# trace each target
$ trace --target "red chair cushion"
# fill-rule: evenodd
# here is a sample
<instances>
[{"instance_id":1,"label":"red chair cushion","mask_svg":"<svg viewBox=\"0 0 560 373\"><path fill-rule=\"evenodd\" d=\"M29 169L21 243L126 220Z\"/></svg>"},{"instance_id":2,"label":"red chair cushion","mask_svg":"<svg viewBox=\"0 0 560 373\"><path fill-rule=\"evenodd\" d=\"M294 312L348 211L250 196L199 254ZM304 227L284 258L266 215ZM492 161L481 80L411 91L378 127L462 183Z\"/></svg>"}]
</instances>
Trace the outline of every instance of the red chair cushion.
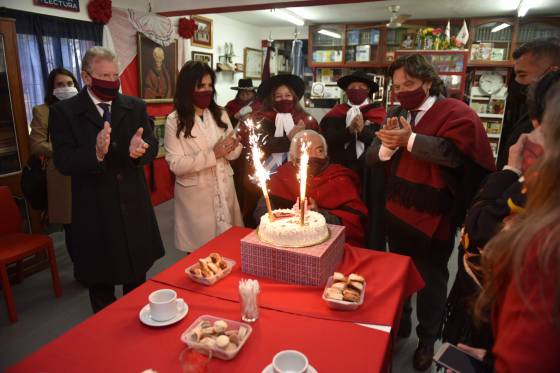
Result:
<instances>
[{"instance_id":1,"label":"red chair cushion","mask_svg":"<svg viewBox=\"0 0 560 373\"><path fill-rule=\"evenodd\" d=\"M47 247L52 241L48 235L32 234L15 233L6 235L0 236L0 263L11 263L20 260L37 252L46 249Z\"/></svg>"}]
</instances>

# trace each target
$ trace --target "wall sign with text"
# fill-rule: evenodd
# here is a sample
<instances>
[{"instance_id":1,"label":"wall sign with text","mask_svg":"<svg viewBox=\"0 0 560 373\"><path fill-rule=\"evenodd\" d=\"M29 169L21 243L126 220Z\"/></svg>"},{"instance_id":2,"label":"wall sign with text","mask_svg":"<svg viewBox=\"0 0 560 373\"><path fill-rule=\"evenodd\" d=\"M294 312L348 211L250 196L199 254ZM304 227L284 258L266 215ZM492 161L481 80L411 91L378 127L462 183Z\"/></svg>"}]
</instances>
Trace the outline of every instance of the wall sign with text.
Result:
<instances>
[{"instance_id":1,"label":"wall sign with text","mask_svg":"<svg viewBox=\"0 0 560 373\"><path fill-rule=\"evenodd\" d=\"M34 4L36 5L49 7L59 9L71 11L78 12L80 11L79 4L79 0L34 0Z\"/></svg>"}]
</instances>

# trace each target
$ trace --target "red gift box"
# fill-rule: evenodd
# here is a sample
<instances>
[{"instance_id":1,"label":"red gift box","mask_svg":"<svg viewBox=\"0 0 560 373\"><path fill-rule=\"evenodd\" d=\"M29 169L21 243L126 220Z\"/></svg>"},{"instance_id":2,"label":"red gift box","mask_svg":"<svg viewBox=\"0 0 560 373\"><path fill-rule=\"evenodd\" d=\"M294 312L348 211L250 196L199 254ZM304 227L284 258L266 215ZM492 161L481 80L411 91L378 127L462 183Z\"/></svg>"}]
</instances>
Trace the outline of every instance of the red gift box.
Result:
<instances>
[{"instance_id":1,"label":"red gift box","mask_svg":"<svg viewBox=\"0 0 560 373\"><path fill-rule=\"evenodd\" d=\"M343 256L345 239L345 226L329 225L330 237L324 243L304 248L288 248L270 245L259 240L256 230L241 239L241 264L242 272L249 274L294 284L317 286L323 286L336 269Z\"/></svg>"}]
</instances>

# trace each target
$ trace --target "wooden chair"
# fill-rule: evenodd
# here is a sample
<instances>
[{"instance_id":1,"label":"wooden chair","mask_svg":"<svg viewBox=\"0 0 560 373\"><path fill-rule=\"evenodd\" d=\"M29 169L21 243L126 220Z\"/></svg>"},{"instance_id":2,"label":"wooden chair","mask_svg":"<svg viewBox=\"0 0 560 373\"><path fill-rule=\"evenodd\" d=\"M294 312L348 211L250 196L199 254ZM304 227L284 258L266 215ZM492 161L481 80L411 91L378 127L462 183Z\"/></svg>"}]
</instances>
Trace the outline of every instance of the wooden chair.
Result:
<instances>
[{"instance_id":1,"label":"wooden chair","mask_svg":"<svg viewBox=\"0 0 560 373\"><path fill-rule=\"evenodd\" d=\"M12 292L7 272L7 266L12 263L17 263L18 267L23 259L41 251L46 250L48 256L52 278L54 291L56 297L60 297L62 293L53 245L52 239L47 235L37 234L26 234L21 232L21 217L20 212L7 186L0 186L0 273L1 283L8 311L10 321L13 322L17 321L17 314ZM20 272L21 267L16 270Z\"/></svg>"}]
</instances>

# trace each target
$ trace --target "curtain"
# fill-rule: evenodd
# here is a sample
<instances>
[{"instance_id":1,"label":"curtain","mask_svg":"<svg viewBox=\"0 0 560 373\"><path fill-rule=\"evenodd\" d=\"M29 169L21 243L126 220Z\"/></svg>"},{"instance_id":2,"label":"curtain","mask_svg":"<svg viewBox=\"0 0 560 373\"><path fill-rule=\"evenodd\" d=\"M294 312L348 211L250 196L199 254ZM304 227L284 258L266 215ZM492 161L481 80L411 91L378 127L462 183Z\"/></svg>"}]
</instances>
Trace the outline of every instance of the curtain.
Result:
<instances>
[{"instance_id":1,"label":"curtain","mask_svg":"<svg viewBox=\"0 0 560 373\"><path fill-rule=\"evenodd\" d=\"M32 107L44 103L46 80L50 71L57 67L64 67L74 74L81 86L82 84L80 74L82 56L89 47L102 44L103 25L85 21L79 21L4 8L0 8L0 17L16 18L16 29L23 87L28 123L32 120Z\"/></svg>"},{"instance_id":2,"label":"curtain","mask_svg":"<svg viewBox=\"0 0 560 373\"><path fill-rule=\"evenodd\" d=\"M303 47L303 43L300 39L295 39L292 43L291 60L292 70L292 74L298 76L303 77L304 59L302 52Z\"/></svg>"}]
</instances>

